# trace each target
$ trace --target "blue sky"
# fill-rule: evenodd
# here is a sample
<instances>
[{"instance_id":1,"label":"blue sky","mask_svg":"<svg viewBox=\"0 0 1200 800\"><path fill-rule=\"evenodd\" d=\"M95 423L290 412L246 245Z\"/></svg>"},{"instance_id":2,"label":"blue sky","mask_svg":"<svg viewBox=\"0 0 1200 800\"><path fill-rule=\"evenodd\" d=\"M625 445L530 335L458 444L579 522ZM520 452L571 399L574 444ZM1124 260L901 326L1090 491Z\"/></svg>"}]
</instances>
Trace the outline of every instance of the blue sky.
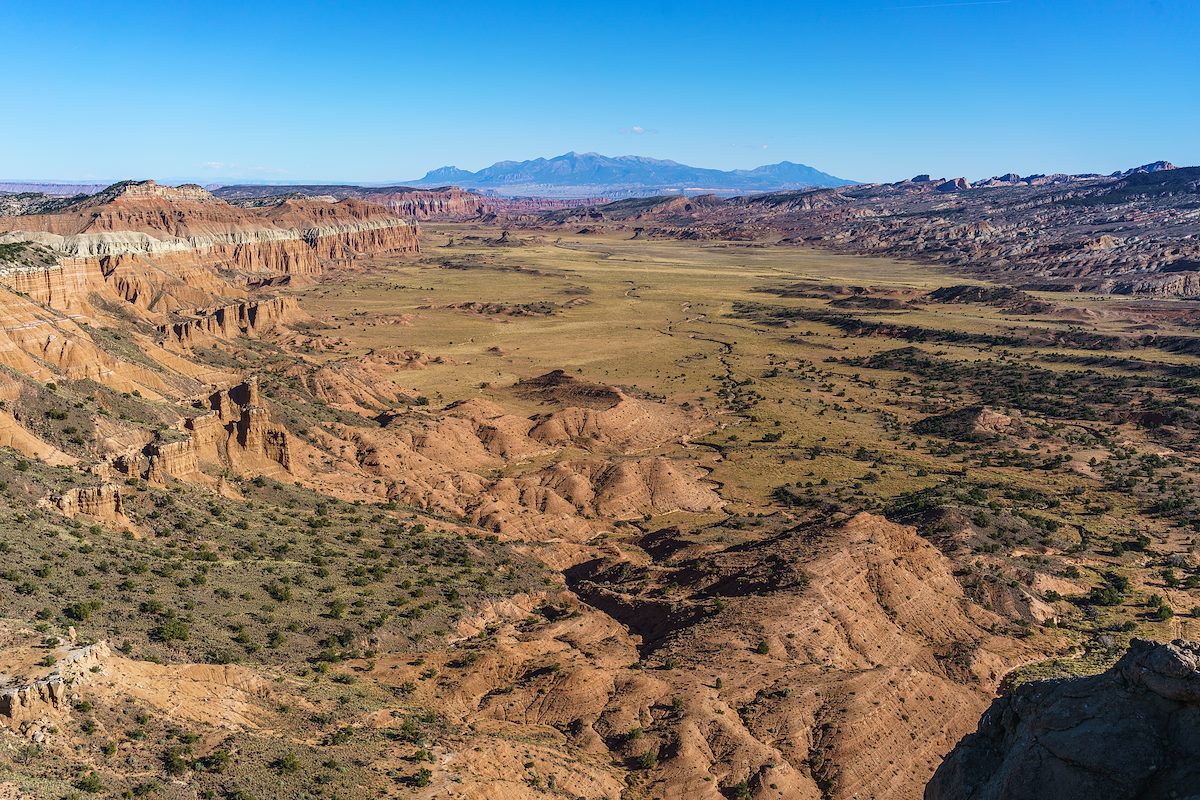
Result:
<instances>
[{"instance_id":1,"label":"blue sky","mask_svg":"<svg viewBox=\"0 0 1200 800\"><path fill-rule=\"evenodd\" d=\"M1200 3L1195 0L822 0L818 2L598 2L586 3L422 2L69 2L0 0L6 118L0 124L0 179L158 178L381 181L411 179L445 163L476 170L497 160L550 156L570 150L645 155L727 170L790 159L857 180L896 180L919 172L976 177L1006 172L1110 171L1160 158L1200 165Z\"/></svg>"}]
</instances>

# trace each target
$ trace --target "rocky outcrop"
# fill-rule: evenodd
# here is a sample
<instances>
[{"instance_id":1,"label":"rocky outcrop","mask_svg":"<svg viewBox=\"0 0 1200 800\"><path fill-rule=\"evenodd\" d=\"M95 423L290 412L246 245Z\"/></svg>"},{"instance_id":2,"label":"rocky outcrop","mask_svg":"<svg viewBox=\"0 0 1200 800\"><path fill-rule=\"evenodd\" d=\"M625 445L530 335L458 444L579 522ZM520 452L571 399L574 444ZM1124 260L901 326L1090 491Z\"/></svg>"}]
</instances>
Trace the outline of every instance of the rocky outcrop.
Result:
<instances>
[{"instance_id":1,"label":"rocky outcrop","mask_svg":"<svg viewBox=\"0 0 1200 800\"><path fill-rule=\"evenodd\" d=\"M720 509L725 503L692 465L658 457L612 463L595 459L561 461L535 473L515 478L504 477L488 489L486 500L473 513L473 521L485 527L499 531L505 530L521 510L532 510L548 518L558 515L567 518L579 514L590 517L621 520L637 519L647 514L661 514L679 511L710 512Z\"/></svg>"},{"instance_id":2,"label":"rocky outcrop","mask_svg":"<svg viewBox=\"0 0 1200 800\"><path fill-rule=\"evenodd\" d=\"M403 186L368 187L348 185L231 185L218 188L214 195L244 208L255 208L274 205L283 200L313 200L322 199L332 202L352 198L376 203L405 218L423 220L460 220L473 219L506 207L506 201L451 186L429 189L419 189Z\"/></svg>"},{"instance_id":3,"label":"rocky outcrop","mask_svg":"<svg viewBox=\"0 0 1200 800\"><path fill-rule=\"evenodd\" d=\"M138 475L152 482L163 484L168 476L184 479L199 474L199 464L196 443L193 438L170 441L154 441L145 446L141 454L144 458L130 459L124 456L114 464L118 470L127 474Z\"/></svg>"},{"instance_id":4,"label":"rocky outcrop","mask_svg":"<svg viewBox=\"0 0 1200 800\"><path fill-rule=\"evenodd\" d=\"M240 384L214 392L207 398L209 412L185 419L181 429L158 435L137 452L124 454L111 463L117 473L140 477L155 483L164 483L169 478L211 482L203 472L203 466L231 469L238 474L293 473L300 469L293 459L291 437L284 427L273 422L268 409L260 403L257 379L250 378Z\"/></svg>"},{"instance_id":5,"label":"rocky outcrop","mask_svg":"<svg viewBox=\"0 0 1200 800\"><path fill-rule=\"evenodd\" d=\"M957 441L977 441L991 439L1006 435L1024 436L1031 432L1030 427L1019 418L1019 414L1011 415L986 406L974 406L943 414L927 417L915 423L912 427L913 432L920 435L936 436Z\"/></svg>"},{"instance_id":6,"label":"rocky outcrop","mask_svg":"<svg viewBox=\"0 0 1200 800\"><path fill-rule=\"evenodd\" d=\"M256 406L245 406L239 419L235 424L236 440L239 446L247 453L261 456L269 461L279 464L285 470L291 470L291 453L287 431L282 427L271 423L269 410Z\"/></svg>"},{"instance_id":7,"label":"rocky outcrop","mask_svg":"<svg viewBox=\"0 0 1200 800\"><path fill-rule=\"evenodd\" d=\"M1164 297L1200 295L1200 259L1191 263L1196 269L1164 272L1144 275L1131 279L1123 279L1107 281L1086 287L1121 295L1135 295Z\"/></svg>"},{"instance_id":8,"label":"rocky outcrop","mask_svg":"<svg viewBox=\"0 0 1200 800\"><path fill-rule=\"evenodd\" d=\"M837 524L820 523L782 530L753 542L698 544L692 536L670 528L643 537L637 555L606 547L564 572L586 620L597 608L620 628L572 626L540 641L516 641L501 657L514 658L526 647L525 661L478 688L498 668L482 659L462 679L478 683L463 704L475 719L512 720L577 729L577 738L626 761L657 751L656 765L643 774L642 795L676 800L744 797L810 800L910 800L919 794L934 765L977 720L1002 673L1031 656L1030 646L1004 636L1002 619L968 600L953 573L953 564L910 529L864 513ZM543 680L515 678L537 675L549 652L560 668Z\"/></svg>"},{"instance_id":9,"label":"rocky outcrop","mask_svg":"<svg viewBox=\"0 0 1200 800\"><path fill-rule=\"evenodd\" d=\"M65 709L68 705L69 692L86 680L92 669L99 666L112 653L106 642L100 642L96 644L70 648L56 663L53 670L44 677L0 690L0 716L15 724L24 723L50 712Z\"/></svg>"},{"instance_id":10,"label":"rocky outcrop","mask_svg":"<svg viewBox=\"0 0 1200 800\"><path fill-rule=\"evenodd\" d=\"M147 390L157 392L168 391L169 382L142 362L133 362L120 359L97 344L92 332L72 317L44 307L10 290L0 288L0 365L41 383L65 378L71 380L92 380L120 391ZM86 305L86 295L74 294L78 298ZM0 418L0 430L5 422Z\"/></svg>"},{"instance_id":11,"label":"rocky outcrop","mask_svg":"<svg viewBox=\"0 0 1200 800\"><path fill-rule=\"evenodd\" d=\"M379 428L335 424L312 432L316 446L341 454L343 473L360 472L372 479L372 489L387 499L465 519L506 536L541 534L585 539L615 519L629 520L656 513L715 511L724 506L700 459L663 455L665 446L682 443L711 424L704 416L669 403L628 396L618 388L582 382L558 372L520 382L512 391L524 401L547 406L546 412L529 416L514 415L493 401L477 398L453 403L437 413L418 405L374 411L386 398L365 391L364 368L379 359L387 364L403 360L403 352L378 352L354 364L296 374L315 395L341 393L339 407L373 417ZM574 457L548 458L552 453L570 448ZM533 459L546 459L552 463L529 463Z\"/></svg>"},{"instance_id":12,"label":"rocky outcrop","mask_svg":"<svg viewBox=\"0 0 1200 800\"><path fill-rule=\"evenodd\" d=\"M941 183L936 187L939 192L956 192L965 190L971 188L971 184L963 177L947 180Z\"/></svg>"},{"instance_id":13,"label":"rocky outcrop","mask_svg":"<svg viewBox=\"0 0 1200 800\"><path fill-rule=\"evenodd\" d=\"M407 218L426 220L461 220L477 218L493 211L493 204L485 196L452 187L446 189L430 190L415 190L370 195L371 200L382 204L392 211Z\"/></svg>"},{"instance_id":14,"label":"rocky outcrop","mask_svg":"<svg viewBox=\"0 0 1200 800\"><path fill-rule=\"evenodd\" d=\"M47 708L58 709L64 705L66 698L66 685L60 676L55 676L39 679L25 685L5 690L0 694L0 715L18 721L29 716L36 715Z\"/></svg>"},{"instance_id":15,"label":"rocky outcrop","mask_svg":"<svg viewBox=\"0 0 1200 800\"><path fill-rule=\"evenodd\" d=\"M28 297L39 303L70 313L80 310L88 292L99 287L98 275L83 264L77 263L56 263L37 266L9 266L0 268L0 284ZM0 241L16 241L19 237L0 235Z\"/></svg>"},{"instance_id":16,"label":"rocky outcrop","mask_svg":"<svg viewBox=\"0 0 1200 800\"><path fill-rule=\"evenodd\" d=\"M349 259L359 255L391 251L413 251L418 249L415 229L403 220L379 213L341 221L333 219L324 224L313 224L314 220L292 219L297 227L284 227L274 224L280 221L262 214L226 219L209 232L182 236L171 236L161 231L123 230L61 234L34 226L60 227L59 221L35 216L3 219L0 223L9 232L6 238L11 241L31 241L60 254L66 261L99 264L109 273L124 260L132 258L165 258L196 255L202 263L226 269L287 274L306 274L318 271L320 259ZM136 224L135 220L122 219L109 224ZM338 205L366 205L353 201L344 201Z\"/></svg>"},{"instance_id":17,"label":"rocky outcrop","mask_svg":"<svg viewBox=\"0 0 1200 800\"><path fill-rule=\"evenodd\" d=\"M93 487L73 488L49 497L47 502L67 517L82 515L109 521L126 521L120 489L114 484L105 483Z\"/></svg>"},{"instance_id":18,"label":"rocky outcrop","mask_svg":"<svg viewBox=\"0 0 1200 800\"><path fill-rule=\"evenodd\" d=\"M1061 800L1197 797L1197 765L1200 761L1200 643L1177 640L1169 644L1134 639L1126 655L1109 671L1096 676L1024 684L1011 695L997 699L983 716L976 732L965 737L944 761L925 790L925 800L1033 800L1046 797Z\"/></svg>"},{"instance_id":19,"label":"rocky outcrop","mask_svg":"<svg viewBox=\"0 0 1200 800\"><path fill-rule=\"evenodd\" d=\"M278 326L308 320L307 315L302 312L294 299L289 297L274 297L263 300L251 301L223 306L213 309L199 309L171 324L159 326L159 330L170 342L187 347L193 346L197 341L212 337L231 339L241 336L255 337Z\"/></svg>"},{"instance_id":20,"label":"rocky outcrop","mask_svg":"<svg viewBox=\"0 0 1200 800\"><path fill-rule=\"evenodd\" d=\"M1122 171L1112 173L1112 177L1127 177L1131 175L1142 173L1150 173L1178 169L1175 165L1165 160L1161 160Z\"/></svg>"}]
</instances>

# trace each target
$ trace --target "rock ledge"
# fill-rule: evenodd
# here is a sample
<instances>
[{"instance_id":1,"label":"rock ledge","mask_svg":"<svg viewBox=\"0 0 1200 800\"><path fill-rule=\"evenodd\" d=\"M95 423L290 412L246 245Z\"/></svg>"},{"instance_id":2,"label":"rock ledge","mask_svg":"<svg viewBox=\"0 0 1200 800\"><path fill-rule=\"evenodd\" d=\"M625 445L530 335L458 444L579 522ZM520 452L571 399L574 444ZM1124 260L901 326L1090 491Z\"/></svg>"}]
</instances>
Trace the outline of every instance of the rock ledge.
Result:
<instances>
[{"instance_id":1,"label":"rock ledge","mask_svg":"<svg viewBox=\"0 0 1200 800\"><path fill-rule=\"evenodd\" d=\"M1030 800L1053 797L1057 800L1160 798L1200 798L1200 643L1178 640L1168 644L1135 639L1119 662L1102 675L1025 684L1009 696L997 699L982 718L978 730L963 739L942 764L925 790L925 800Z\"/></svg>"}]
</instances>

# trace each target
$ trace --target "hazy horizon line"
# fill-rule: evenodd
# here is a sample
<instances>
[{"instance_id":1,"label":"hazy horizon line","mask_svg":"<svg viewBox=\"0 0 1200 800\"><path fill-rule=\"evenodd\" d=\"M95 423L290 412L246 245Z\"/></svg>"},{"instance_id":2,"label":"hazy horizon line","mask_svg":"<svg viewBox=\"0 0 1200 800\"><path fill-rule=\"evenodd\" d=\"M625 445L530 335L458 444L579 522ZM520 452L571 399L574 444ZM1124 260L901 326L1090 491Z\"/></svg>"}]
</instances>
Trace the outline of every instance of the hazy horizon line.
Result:
<instances>
[{"instance_id":1,"label":"hazy horizon line","mask_svg":"<svg viewBox=\"0 0 1200 800\"><path fill-rule=\"evenodd\" d=\"M371 187L408 186L423 180L424 176L406 179L324 178L315 177L270 179L234 175L214 176L177 176L161 177L77 178L34 178L0 177L0 184L70 185L107 187L125 181L153 180L157 183L175 186L186 184L205 186L252 185L257 186L312 186L316 185ZM969 180L980 180L1005 174L1036 175L1064 174L1110 176L1115 171L1069 172L1035 172L1025 173L1017 170L991 175L983 175L973 178L946 173L945 179L965 177ZM1160 158L1129 165L1124 169L1131 169L1161 162L1171 163L1179 169L1190 165L1177 165L1170 159ZM894 183L906 180L858 180L834 176L858 185ZM735 173L736 169L727 170L674 162L683 166ZM784 160L758 166L760 167L783 163L805 163ZM426 174L435 170L454 166L445 165L426 170ZM631 157L652 158L633 154L623 154ZM810 164L803 164L814 169L823 170ZM923 174L934 175L938 173L915 173L914 176ZM455 186L454 181L440 185ZM477 172L488 167L477 170L463 170L469 172ZM568 151L559 155L566 155L577 151ZM607 156L615 159L623 156ZM505 162L499 161L487 166Z\"/></svg>"}]
</instances>

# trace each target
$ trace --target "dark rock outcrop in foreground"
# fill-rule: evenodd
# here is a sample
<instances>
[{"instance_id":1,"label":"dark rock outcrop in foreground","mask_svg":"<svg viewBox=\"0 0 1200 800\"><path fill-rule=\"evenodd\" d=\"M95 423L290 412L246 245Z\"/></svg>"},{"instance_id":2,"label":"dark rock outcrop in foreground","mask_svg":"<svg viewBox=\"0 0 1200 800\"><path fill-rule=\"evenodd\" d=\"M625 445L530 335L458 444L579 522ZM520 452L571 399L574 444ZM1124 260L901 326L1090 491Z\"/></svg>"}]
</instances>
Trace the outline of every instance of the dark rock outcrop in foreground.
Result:
<instances>
[{"instance_id":1,"label":"dark rock outcrop in foreground","mask_svg":"<svg viewBox=\"0 0 1200 800\"><path fill-rule=\"evenodd\" d=\"M1029 800L1047 798L1057 800L1169 798L1200 798L1200 643L1177 640L1169 644L1134 639L1127 654L1111 669L1097 676L1026 684L995 702L984 715L976 732L964 738L944 761L925 790L925 800Z\"/></svg>"}]
</instances>

